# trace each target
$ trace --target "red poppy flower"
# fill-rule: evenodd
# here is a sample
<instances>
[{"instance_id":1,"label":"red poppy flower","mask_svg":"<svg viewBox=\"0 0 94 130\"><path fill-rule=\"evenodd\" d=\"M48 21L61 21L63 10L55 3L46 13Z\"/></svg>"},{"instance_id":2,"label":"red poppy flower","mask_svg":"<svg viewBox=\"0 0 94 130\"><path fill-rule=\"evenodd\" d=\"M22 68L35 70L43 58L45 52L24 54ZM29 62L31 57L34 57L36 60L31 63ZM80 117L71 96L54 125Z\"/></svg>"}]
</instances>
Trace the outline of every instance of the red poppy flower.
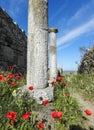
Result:
<instances>
[{"instance_id":1,"label":"red poppy flower","mask_svg":"<svg viewBox=\"0 0 94 130\"><path fill-rule=\"evenodd\" d=\"M57 81L61 82L62 81L62 77L60 76L58 76L57 79Z\"/></svg>"},{"instance_id":2,"label":"red poppy flower","mask_svg":"<svg viewBox=\"0 0 94 130\"><path fill-rule=\"evenodd\" d=\"M55 111L54 110L51 114L51 115L53 118L57 118L57 112Z\"/></svg>"},{"instance_id":3,"label":"red poppy flower","mask_svg":"<svg viewBox=\"0 0 94 130\"><path fill-rule=\"evenodd\" d=\"M14 121L16 121L16 116L17 116L16 112L12 111L10 111L10 112L6 114L6 118L8 118Z\"/></svg>"},{"instance_id":4,"label":"red poppy flower","mask_svg":"<svg viewBox=\"0 0 94 130\"><path fill-rule=\"evenodd\" d=\"M57 117L60 118L63 116L62 112L60 111L58 112L57 113Z\"/></svg>"},{"instance_id":5,"label":"red poppy flower","mask_svg":"<svg viewBox=\"0 0 94 130\"><path fill-rule=\"evenodd\" d=\"M84 112L89 116L93 114L92 113L90 110L86 109Z\"/></svg>"},{"instance_id":6,"label":"red poppy flower","mask_svg":"<svg viewBox=\"0 0 94 130\"><path fill-rule=\"evenodd\" d=\"M42 105L46 106L48 104L48 100L44 100L42 103Z\"/></svg>"},{"instance_id":7,"label":"red poppy flower","mask_svg":"<svg viewBox=\"0 0 94 130\"><path fill-rule=\"evenodd\" d=\"M12 111L10 111L9 114L13 116L17 116L16 112Z\"/></svg>"},{"instance_id":8,"label":"red poppy flower","mask_svg":"<svg viewBox=\"0 0 94 130\"><path fill-rule=\"evenodd\" d=\"M56 112L57 111L53 111L52 114L51 114L54 119L58 119L62 117L63 115L64 114L60 111Z\"/></svg>"},{"instance_id":9,"label":"red poppy flower","mask_svg":"<svg viewBox=\"0 0 94 130\"><path fill-rule=\"evenodd\" d=\"M22 115L22 117L25 121L26 120L30 117L31 113L29 112L25 113Z\"/></svg>"},{"instance_id":10,"label":"red poppy flower","mask_svg":"<svg viewBox=\"0 0 94 130\"><path fill-rule=\"evenodd\" d=\"M65 88L66 84L66 83L64 83L63 85Z\"/></svg>"},{"instance_id":11,"label":"red poppy flower","mask_svg":"<svg viewBox=\"0 0 94 130\"><path fill-rule=\"evenodd\" d=\"M53 85L56 83L53 81L50 83Z\"/></svg>"},{"instance_id":12,"label":"red poppy flower","mask_svg":"<svg viewBox=\"0 0 94 130\"><path fill-rule=\"evenodd\" d=\"M14 66L9 66L9 69L14 69Z\"/></svg>"},{"instance_id":13,"label":"red poppy flower","mask_svg":"<svg viewBox=\"0 0 94 130\"><path fill-rule=\"evenodd\" d=\"M10 85L10 86L15 87L17 84L15 82L11 82Z\"/></svg>"},{"instance_id":14,"label":"red poppy flower","mask_svg":"<svg viewBox=\"0 0 94 130\"><path fill-rule=\"evenodd\" d=\"M10 74L6 77L9 79L12 79L14 76L14 74Z\"/></svg>"},{"instance_id":15,"label":"red poppy flower","mask_svg":"<svg viewBox=\"0 0 94 130\"><path fill-rule=\"evenodd\" d=\"M17 73L14 74L17 79L20 79L24 77L21 76Z\"/></svg>"},{"instance_id":16,"label":"red poppy flower","mask_svg":"<svg viewBox=\"0 0 94 130\"><path fill-rule=\"evenodd\" d=\"M33 90L35 88L33 86L29 86L28 88L29 90Z\"/></svg>"},{"instance_id":17,"label":"red poppy flower","mask_svg":"<svg viewBox=\"0 0 94 130\"><path fill-rule=\"evenodd\" d=\"M38 125L38 128L42 130L44 127L44 123L40 122Z\"/></svg>"},{"instance_id":18,"label":"red poppy flower","mask_svg":"<svg viewBox=\"0 0 94 130\"><path fill-rule=\"evenodd\" d=\"M0 80L4 81L2 80L4 80L4 76L2 75L0 75Z\"/></svg>"},{"instance_id":19,"label":"red poppy flower","mask_svg":"<svg viewBox=\"0 0 94 130\"><path fill-rule=\"evenodd\" d=\"M69 97L71 95L68 93L66 93L65 96Z\"/></svg>"}]
</instances>

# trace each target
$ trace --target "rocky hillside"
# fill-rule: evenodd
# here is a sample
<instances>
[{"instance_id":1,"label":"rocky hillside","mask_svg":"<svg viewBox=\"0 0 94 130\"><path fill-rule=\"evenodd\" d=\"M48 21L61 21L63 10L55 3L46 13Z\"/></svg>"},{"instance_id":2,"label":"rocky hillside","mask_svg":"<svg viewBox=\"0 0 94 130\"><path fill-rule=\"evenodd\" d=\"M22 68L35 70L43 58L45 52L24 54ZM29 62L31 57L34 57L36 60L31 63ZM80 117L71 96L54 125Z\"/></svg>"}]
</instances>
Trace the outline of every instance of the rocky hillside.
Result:
<instances>
[{"instance_id":1,"label":"rocky hillside","mask_svg":"<svg viewBox=\"0 0 94 130\"><path fill-rule=\"evenodd\" d=\"M88 49L82 58L81 63L78 68L78 73L89 73L87 74L92 73L94 73L94 45L92 48Z\"/></svg>"}]
</instances>

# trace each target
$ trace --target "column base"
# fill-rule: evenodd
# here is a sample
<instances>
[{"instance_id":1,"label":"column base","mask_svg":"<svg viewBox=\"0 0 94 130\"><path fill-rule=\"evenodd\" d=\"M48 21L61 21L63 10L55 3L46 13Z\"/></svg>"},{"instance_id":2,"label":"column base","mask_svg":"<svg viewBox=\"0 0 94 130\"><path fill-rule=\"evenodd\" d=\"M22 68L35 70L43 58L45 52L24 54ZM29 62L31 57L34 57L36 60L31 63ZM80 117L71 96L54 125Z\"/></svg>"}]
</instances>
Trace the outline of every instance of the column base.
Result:
<instances>
[{"instance_id":1,"label":"column base","mask_svg":"<svg viewBox=\"0 0 94 130\"><path fill-rule=\"evenodd\" d=\"M35 99L35 100L38 104L42 104L43 101L48 100L50 102L54 100L54 86L50 86L46 88L40 89L29 90L27 87L27 85L24 86L20 88L19 87L17 91L19 91L16 93L19 93L13 96L19 95L20 92L20 95L25 95L23 94L27 92L29 95L29 97Z\"/></svg>"}]
</instances>

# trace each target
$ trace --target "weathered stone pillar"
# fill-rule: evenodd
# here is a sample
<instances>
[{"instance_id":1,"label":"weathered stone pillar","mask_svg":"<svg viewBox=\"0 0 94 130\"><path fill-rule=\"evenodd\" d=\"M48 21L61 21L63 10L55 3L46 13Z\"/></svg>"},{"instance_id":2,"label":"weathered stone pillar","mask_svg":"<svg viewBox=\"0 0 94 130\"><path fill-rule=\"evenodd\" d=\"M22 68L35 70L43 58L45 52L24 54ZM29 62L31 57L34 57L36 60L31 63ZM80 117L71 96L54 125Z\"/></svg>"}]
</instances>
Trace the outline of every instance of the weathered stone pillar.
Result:
<instances>
[{"instance_id":1,"label":"weathered stone pillar","mask_svg":"<svg viewBox=\"0 0 94 130\"><path fill-rule=\"evenodd\" d=\"M47 31L48 25L48 0L29 0L28 20L28 38L27 55L27 86L33 85L35 89L43 88L47 87L47 77L48 59L48 53L47 49L48 43L48 29Z\"/></svg>"},{"instance_id":2,"label":"weathered stone pillar","mask_svg":"<svg viewBox=\"0 0 94 130\"><path fill-rule=\"evenodd\" d=\"M56 79L57 75L57 65L56 52L56 34L58 31L58 29L56 28L51 28L48 30L50 34L50 80L51 80L55 77Z\"/></svg>"},{"instance_id":3,"label":"weathered stone pillar","mask_svg":"<svg viewBox=\"0 0 94 130\"><path fill-rule=\"evenodd\" d=\"M29 0L29 4L28 19L28 37L27 54L27 85L26 85L19 89L19 93L23 93L27 91L30 95L31 99L33 97L37 102L38 104L42 104L44 100L52 101L54 96L53 95L54 87L50 86L46 86L48 85L47 68L48 70L48 0ZM31 88L35 88L32 91L29 89L30 87L28 86L33 86Z\"/></svg>"}]
</instances>

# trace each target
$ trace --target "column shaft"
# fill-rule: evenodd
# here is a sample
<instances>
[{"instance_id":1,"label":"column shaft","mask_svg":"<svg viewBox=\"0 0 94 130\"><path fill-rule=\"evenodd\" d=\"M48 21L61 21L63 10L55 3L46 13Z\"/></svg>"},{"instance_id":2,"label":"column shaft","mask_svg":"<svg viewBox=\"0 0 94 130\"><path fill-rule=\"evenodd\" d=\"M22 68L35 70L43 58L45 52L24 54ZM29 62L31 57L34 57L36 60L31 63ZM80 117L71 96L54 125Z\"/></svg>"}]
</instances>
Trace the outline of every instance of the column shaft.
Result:
<instances>
[{"instance_id":1,"label":"column shaft","mask_svg":"<svg viewBox=\"0 0 94 130\"><path fill-rule=\"evenodd\" d=\"M50 30L49 28L50 36L50 77L51 81L55 76L56 79L57 75L57 65L56 52L56 32L59 31L55 28L51 28Z\"/></svg>"},{"instance_id":2,"label":"column shaft","mask_svg":"<svg viewBox=\"0 0 94 130\"><path fill-rule=\"evenodd\" d=\"M32 85L36 88L45 88L47 85L47 77L48 59L48 54L47 50L48 42L48 30L47 32L48 24L48 5L47 0L29 0L28 24L28 38L27 55L27 87L28 85Z\"/></svg>"}]
</instances>

